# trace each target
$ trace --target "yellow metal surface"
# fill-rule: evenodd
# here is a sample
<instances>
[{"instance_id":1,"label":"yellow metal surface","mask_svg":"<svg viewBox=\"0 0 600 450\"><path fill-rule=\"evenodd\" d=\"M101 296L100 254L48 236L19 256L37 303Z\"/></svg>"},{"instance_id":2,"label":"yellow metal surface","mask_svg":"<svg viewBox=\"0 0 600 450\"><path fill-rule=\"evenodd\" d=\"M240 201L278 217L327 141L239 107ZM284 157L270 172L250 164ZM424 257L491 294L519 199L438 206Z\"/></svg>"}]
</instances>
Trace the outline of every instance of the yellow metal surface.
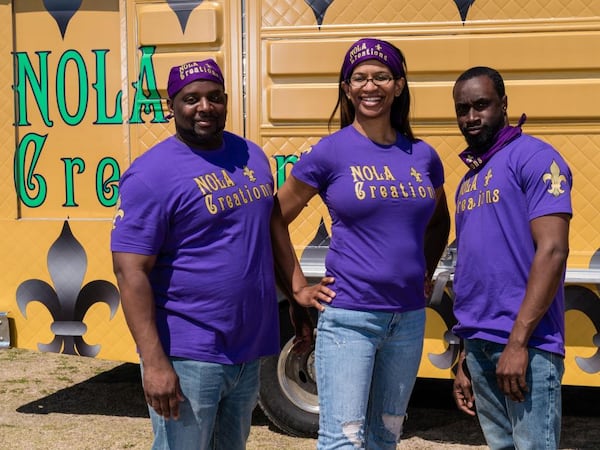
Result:
<instances>
[{"instance_id":1,"label":"yellow metal surface","mask_svg":"<svg viewBox=\"0 0 600 450\"><path fill-rule=\"evenodd\" d=\"M454 212L454 191L465 169L457 156L466 144L456 128L451 93L455 78L466 68L476 65L488 65L501 70L506 82L512 123L524 112L529 116L525 130L553 144L569 162L575 179L573 197L575 214L572 222L569 267L588 268L600 250L600 229L597 222L600 205L597 201L600 187L600 113L597 107L600 96L600 42L600 4L592 1L566 2L517 2L477 1L469 8L464 21L455 2L438 0L432 2L336 1L321 11L312 10L304 1L265 0L251 6L248 16L248 65L249 107L247 135L262 145L275 159L272 163L280 184L289 172L292 161L328 132L327 123L336 101L338 76L344 53L351 43L360 37L373 36L389 40L401 48L407 58L409 83L412 93L412 125L418 136L433 144L444 161L450 206ZM567 317L567 372L564 382L572 384L600 385L598 378L581 370L575 359L597 351L593 338L596 325L570 317L585 314L569 311ZM419 374L428 377L450 377L451 371L432 356L445 354L451 347L445 339L447 314L428 308L425 348ZM299 257L313 239L321 219L329 227L328 211L314 199L290 227ZM575 333L579 333L579 342L571 344Z\"/></svg>"},{"instance_id":2,"label":"yellow metal surface","mask_svg":"<svg viewBox=\"0 0 600 450\"><path fill-rule=\"evenodd\" d=\"M450 207L454 209L453 193L465 168L456 156L465 144L455 125L451 90L458 73L473 65L492 65L505 75L512 122L527 112L526 131L552 143L568 160L574 175L570 268L589 268L600 250L600 109L600 3L594 0L530 2L478 0L467 10L460 10L453 1L408 2L337 0L320 10L303 0L246 0L244 12L236 0L173 2L150 0L86 0L65 16L39 1L0 3L0 94L15 101L0 104L0 220L3 273L0 279L0 311L6 311L13 326L13 345L36 350L53 341L59 328L81 334L84 344L94 346L98 358L135 361L137 357L119 305L110 258L109 243L116 179L138 155L173 132L165 104L168 69L191 59L215 58L223 68L229 99L228 129L261 144L269 158L279 187L299 155L329 132L326 124L336 102L338 73L346 48L359 37L374 36L390 40L402 49L407 59L412 101L412 125L416 133L435 147L443 159ZM599 350L594 339L599 326L583 311L567 311L566 383L599 386L600 378L581 369L576 358L591 358ZM450 378L452 369L439 362L452 354L446 312L428 308L426 338L420 376ZM329 233L331 223L323 203L314 198L290 229L299 257L314 239L322 221ZM87 305L81 321L64 305L91 288L105 296ZM67 243L77 276L62 276L70 262L50 255L57 242ZM52 306L52 291L64 307ZM591 293L598 297L598 286L587 286ZM68 336L59 351L71 344Z\"/></svg>"}]
</instances>

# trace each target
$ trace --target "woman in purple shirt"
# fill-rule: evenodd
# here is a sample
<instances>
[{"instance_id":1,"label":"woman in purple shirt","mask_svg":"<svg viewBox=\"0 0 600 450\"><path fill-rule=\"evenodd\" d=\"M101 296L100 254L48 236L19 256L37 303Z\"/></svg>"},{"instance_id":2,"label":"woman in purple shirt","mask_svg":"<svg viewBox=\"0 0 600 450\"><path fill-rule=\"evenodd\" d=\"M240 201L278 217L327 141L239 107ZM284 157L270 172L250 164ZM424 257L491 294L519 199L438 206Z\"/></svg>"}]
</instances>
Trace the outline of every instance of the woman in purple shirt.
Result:
<instances>
[{"instance_id":1,"label":"woman in purple shirt","mask_svg":"<svg viewBox=\"0 0 600 450\"><path fill-rule=\"evenodd\" d=\"M332 220L331 244L326 259L326 288L315 290L314 300L320 300L316 345L316 366L320 410L319 449L340 448L366 448L395 449L401 434L407 406L421 358L425 323L426 288L446 244L449 230L449 218L443 185L444 175L440 158L432 147L414 137L408 120L410 101L405 61L401 51L388 42L370 38L356 41L346 53L339 78L339 97L331 119L340 109L342 129L324 138L298 161L277 197L285 223L292 222L312 197L318 194L327 206ZM306 327L297 327L297 338L307 337Z\"/></svg>"}]
</instances>

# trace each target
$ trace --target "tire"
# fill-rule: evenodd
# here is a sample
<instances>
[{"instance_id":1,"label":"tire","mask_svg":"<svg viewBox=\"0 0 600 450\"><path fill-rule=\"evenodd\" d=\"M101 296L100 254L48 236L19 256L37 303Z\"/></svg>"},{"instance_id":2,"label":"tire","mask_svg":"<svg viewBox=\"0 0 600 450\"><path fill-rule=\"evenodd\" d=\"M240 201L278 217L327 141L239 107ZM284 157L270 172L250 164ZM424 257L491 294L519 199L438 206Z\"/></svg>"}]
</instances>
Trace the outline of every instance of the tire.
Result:
<instances>
[{"instance_id":1,"label":"tire","mask_svg":"<svg viewBox=\"0 0 600 450\"><path fill-rule=\"evenodd\" d=\"M288 312L288 303L285 301L280 304L280 341L283 345L279 355L263 358L261 362L260 379L259 405L267 418L278 428L287 434L298 437L316 437L318 429L319 417L318 400L314 368L314 349L307 355L298 355L291 352L294 335Z\"/></svg>"}]
</instances>

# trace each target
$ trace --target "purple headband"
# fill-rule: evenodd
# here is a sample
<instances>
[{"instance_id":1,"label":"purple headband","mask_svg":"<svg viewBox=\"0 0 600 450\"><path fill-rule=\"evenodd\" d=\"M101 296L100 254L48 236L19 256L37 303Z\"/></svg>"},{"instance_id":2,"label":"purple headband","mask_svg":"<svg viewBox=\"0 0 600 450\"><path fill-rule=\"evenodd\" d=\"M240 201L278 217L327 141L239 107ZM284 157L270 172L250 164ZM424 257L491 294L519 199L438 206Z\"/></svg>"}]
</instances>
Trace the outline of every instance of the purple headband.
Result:
<instances>
[{"instance_id":1,"label":"purple headband","mask_svg":"<svg viewBox=\"0 0 600 450\"><path fill-rule=\"evenodd\" d=\"M400 54L392 45L385 41L371 38L364 38L354 43L347 52L345 56L342 68L343 79L348 80L356 66L361 63L368 60L377 60L389 67L394 76L404 76L403 61Z\"/></svg>"},{"instance_id":2,"label":"purple headband","mask_svg":"<svg viewBox=\"0 0 600 450\"><path fill-rule=\"evenodd\" d=\"M202 80L212 81L224 86L224 79L221 70L215 61L211 59L205 59L207 60L189 62L181 65L172 67L169 75L167 89L168 96L172 99L181 89L193 81Z\"/></svg>"}]
</instances>

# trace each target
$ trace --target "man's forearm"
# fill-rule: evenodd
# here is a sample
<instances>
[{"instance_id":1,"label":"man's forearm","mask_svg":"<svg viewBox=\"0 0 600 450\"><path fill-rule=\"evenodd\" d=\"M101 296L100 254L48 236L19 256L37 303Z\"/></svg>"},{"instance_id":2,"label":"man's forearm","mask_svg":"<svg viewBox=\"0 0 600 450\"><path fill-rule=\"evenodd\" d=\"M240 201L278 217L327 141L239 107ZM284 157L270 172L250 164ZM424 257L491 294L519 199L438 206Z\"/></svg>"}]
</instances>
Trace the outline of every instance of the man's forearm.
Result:
<instances>
[{"instance_id":1,"label":"man's forearm","mask_svg":"<svg viewBox=\"0 0 600 450\"><path fill-rule=\"evenodd\" d=\"M508 342L521 346L527 346L533 332L552 303L555 296L563 274L567 256L565 252L541 252L537 251L530 272L525 296L514 324Z\"/></svg>"}]
</instances>

